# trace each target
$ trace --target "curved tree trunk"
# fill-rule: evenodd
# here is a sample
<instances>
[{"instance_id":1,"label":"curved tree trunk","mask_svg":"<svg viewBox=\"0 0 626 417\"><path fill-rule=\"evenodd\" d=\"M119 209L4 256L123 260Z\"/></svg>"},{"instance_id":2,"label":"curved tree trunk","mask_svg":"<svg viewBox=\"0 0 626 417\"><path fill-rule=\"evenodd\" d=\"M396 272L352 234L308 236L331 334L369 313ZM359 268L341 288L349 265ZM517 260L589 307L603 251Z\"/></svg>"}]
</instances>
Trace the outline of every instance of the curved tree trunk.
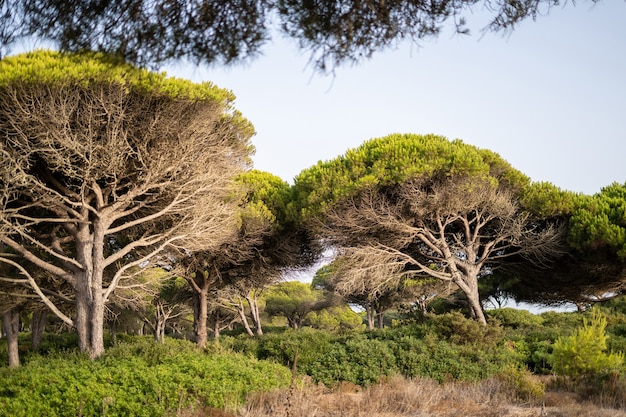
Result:
<instances>
[{"instance_id":1,"label":"curved tree trunk","mask_svg":"<svg viewBox=\"0 0 626 417\"><path fill-rule=\"evenodd\" d=\"M12 308L3 314L3 327L7 338L8 356L8 364L9 368L15 368L19 366L18 333L19 335L19 320L20 316L18 308Z\"/></svg>"},{"instance_id":2,"label":"curved tree trunk","mask_svg":"<svg viewBox=\"0 0 626 417\"><path fill-rule=\"evenodd\" d=\"M245 307L242 300L240 299L238 304L236 307L238 313L243 324L247 334L252 337L255 335L250 326L247 317L245 310Z\"/></svg>"},{"instance_id":3,"label":"curved tree trunk","mask_svg":"<svg viewBox=\"0 0 626 417\"><path fill-rule=\"evenodd\" d=\"M261 322L259 309L258 305L258 301L255 294L253 297L252 295L245 296L245 298L248 303L250 307L251 312L251 316L255 327L255 333L258 337L263 335L262 325Z\"/></svg>"},{"instance_id":4,"label":"curved tree trunk","mask_svg":"<svg viewBox=\"0 0 626 417\"><path fill-rule=\"evenodd\" d=\"M469 307L474 319L476 319L480 324L486 325L487 323L482 306L480 302L480 297L478 287L478 280L477 276L471 276L467 275L461 280L455 281L466 297L468 301Z\"/></svg>"}]
</instances>

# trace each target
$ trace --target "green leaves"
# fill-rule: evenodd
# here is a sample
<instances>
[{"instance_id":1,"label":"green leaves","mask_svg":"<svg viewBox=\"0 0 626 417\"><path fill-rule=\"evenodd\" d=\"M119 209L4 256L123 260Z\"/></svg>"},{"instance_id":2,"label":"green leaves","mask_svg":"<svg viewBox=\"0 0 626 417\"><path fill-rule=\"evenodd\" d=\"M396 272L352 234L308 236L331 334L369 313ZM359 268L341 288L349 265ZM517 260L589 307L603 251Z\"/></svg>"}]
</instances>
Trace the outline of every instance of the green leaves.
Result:
<instances>
[{"instance_id":1,"label":"green leaves","mask_svg":"<svg viewBox=\"0 0 626 417\"><path fill-rule=\"evenodd\" d=\"M570 221L570 229L569 242L575 248L582 250L587 248L594 249L606 248L614 252L622 260L626 260L626 184L615 183L604 188L595 195L583 198L574 213Z\"/></svg>"},{"instance_id":2,"label":"green leaves","mask_svg":"<svg viewBox=\"0 0 626 417\"><path fill-rule=\"evenodd\" d=\"M87 52L81 53L64 53L47 50L38 50L5 58L0 61L0 86L4 87L13 82L35 83L58 85L69 83L76 83L84 87L98 83L112 83L125 85L129 88L152 92L156 91L173 98L183 98L193 100L208 100L223 103L231 103L235 100L233 93L228 90L218 88L210 82L194 83L188 80L171 77L167 77L165 72L157 73L133 66L113 56L100 53Z\"/></svg>"},{"instance_id":3,"label":"green leaves","mask_svg":"<svg viewBox=\"0 0 626 417\"><path fill-rule=\"evenodd\" d=\"M606 317L596 307L592 311L590 320L585 319L583 326L575 335L558 339L555 343L552 358L553 366L557 374L567 376L575 379L598 376L621 369L624 363L624 353L606 353L608 337L605 332L607 321Z\"/></svg>"},{"instance_id":4,"label":"green leaves","mask_svg":"<svg viewBox=\"0 0 626 417\"><path fill-rule=\"evenodd\" d=\"M310 168L303 171L296 177L295 186L300 199L308 204L307 214L323 211L326 206L369 187L382 187L398 184L416 178L422 178L436 175L451 176L466 176L484 178L490 178L494 181L518 190L527 185L529 181L527 177L515 170L504 160L495 153L466 144L459 140L449 141L445 137L433 135L394 134L384 137L367 141L357 148L348 150L345 154L329 161L321 162Z\"/></svg>"}]
</instances>

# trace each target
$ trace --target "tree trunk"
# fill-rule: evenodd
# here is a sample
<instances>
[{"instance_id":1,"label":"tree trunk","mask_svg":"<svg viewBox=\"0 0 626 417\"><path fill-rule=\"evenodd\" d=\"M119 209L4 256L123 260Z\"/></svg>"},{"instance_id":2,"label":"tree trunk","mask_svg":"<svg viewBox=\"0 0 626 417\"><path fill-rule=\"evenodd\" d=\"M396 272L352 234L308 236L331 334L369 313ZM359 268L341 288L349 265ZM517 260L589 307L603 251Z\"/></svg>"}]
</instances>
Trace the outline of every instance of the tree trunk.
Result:
<instances>
[{"instance_id":1,"label":"tree trunk","mask_svg":"<svg viewBox=\"0 0 626 417\"><path fill-rule=\"evenodd\" d=\"M78 335L80 350L88 353L90 358L94 359L104 354L104 296L103 289L105 225L101 218L92 223L93 231L87 222L80 225L75 237L76 241L76 258L82 266L82 270L75 274L76 307L77 311L75 325ZM84 210L84 217L88 218L85 208Z\"/></svg>"},{"instance_id":2,"label":"tree trunk","mask_svg":"<svg viewBox=\"0 0 626 417\"><path fill-rule=\"evenodd\" d=\"M91 279L87 278L90 274L87 272L81 275L76 288L76 305L77 313L75 323L76 330L78 335L79 349L83 352L88 353L89 357L94 359L100 356L104 353L104 303L101 282L101 276L98 278L92 275ZM89 281L93 281L90 286Z\"/></svg>"},{"instance_id":3,"label":"tree trunk","mask_svg":"<svg viewBox=\"0 0 626 417\"><path fill-rule=\"evenodd\" d=\"M377 324L379 329L383 329L384 327L384 310L379 310L377 313Z\"/></svg>"},{"instance_id":4,"label":"tree trunk","mask_svg":"<svg viewBox=\"0 0 626 417\"><path fill-rule=\"evenodd\" d=\"M206 347L208 335L207 327L208 311L208 285L202 287L201 292L197 294L197 299L198 307L196 329L196 343L199 348L203 349Z\"/></svg>"},{"instance_id":5,"label":"tree trunk","mask_svg":"<svg viewBox=\"0 0 626 417\"><path fill-rule=\"evenodd\" d=\"M472 316L481 324L486 325L487 323L480 300L480 297L478 289L478 280L477 275L469 275L469 274L463 277L465 278L457 280L457 284L466 296Z\"/></svg>"},{"instance_id":6,"label":"tree trunk","mask_svg":"<svg viewBox=\"0 0 626 417\"><path fill-rule=\"evenodd\" d=\"M192 299L194 319L194 329L197 346L202 349L206 347L208 335L207 327L208 313L208 294L212 281L209 280L208 273L200 269L195 272L195 277L188 277L186 278L192 289L193 294Z\"/></svg>"},{"instance_id":7,"label":"tree trunk","mask_svg":"<svg viewBox=\"0 0 626 417\"><path fill-rule=\"evenodd\" d=\"M366 307L367 319L367 330L374 330L375 324L375 311L373 307L372 303L368 303Z\"/></svg>"},{"instance_id":8,"label":"tree trunk","mask_svg":"<svg viewBox=\"0 0 626 417\"><path fill-rule=\"evenodd\" d=\"M221 326L220 328L221 322L221 320L217 319L216 318L214 323L213 330L213 336L214 340L218 340L220 336L220 332Z\"/></svg>"},{"instance_id":9,"label":"tree trunk","mask_svg":"<svg viewBox=\"0 0 626 417\"><path fill-rule=\"evenodd\" d=\"M249 325L245 311L245 306L244 306L242 301L240 300L238 305L237 307L237 311L243 324L247 334L252 337L254 337L254 333Z\"/></svg>"},{"instance_id":10,"label":"tree trunk","mask_svg":"<svg viewBox=\"0 0 626 417\"><path fill-rule=\"evenodd\" d=\"M7 340L8 356L8 364L9 368L15 368L19 366L19 354L18 345L19 323L20 315L17 308L13 308L3 314L3 325Z\"/></svg>"},{"instance_id":11,"label":"tree trunk","mask_svg":"<svg viewBox=\"0 0 626 417\"><path fill-rule=\"evenodd\" d=\"M39 348L43 335L47 319L47 311L41 310L37 310L33 312L33 316L31 328L31 340L32 350L35 351Z\"/></svg>"},{"instance_id":12,"label":"tree trunk","mask_svg":"<svg viewBox=\"0 0 626 417\"><path fill-rule=\"evenodd\" d=\"M258 305L258 301L256 296L247 296L245 297L250 307L252 319L255 327L255 332L257 336L262 336L263 332L262 327Z\"/></svg>"}]
</instances>

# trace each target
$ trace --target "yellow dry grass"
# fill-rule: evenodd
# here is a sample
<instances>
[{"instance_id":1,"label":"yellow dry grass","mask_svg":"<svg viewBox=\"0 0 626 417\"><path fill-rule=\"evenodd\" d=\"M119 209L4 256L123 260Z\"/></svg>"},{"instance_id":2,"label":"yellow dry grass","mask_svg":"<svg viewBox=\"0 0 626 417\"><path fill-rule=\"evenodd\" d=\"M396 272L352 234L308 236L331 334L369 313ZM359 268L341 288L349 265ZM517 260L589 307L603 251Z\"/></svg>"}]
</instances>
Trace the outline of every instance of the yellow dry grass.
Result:
<instances>
[{"instance_id":1,"label":"yellow dry grass","mask_svg":"<svg viewBox=\"0 0 626 417\"><path fill-rule=\"evenodd\" d=\"M580 403L576 396L566 392L547 392L543 397L527 401L519 398L497 378L490 379L474 383L463 383L459 382L442 384L426 379L412 379L392 378L379 384L366 388L344 383L330 389L307 381L290 389L253 395L237 414L238 417L460 417L542 417L626 417L626 410L607 409L588 403Z\"/></svg>"}]
</instances>

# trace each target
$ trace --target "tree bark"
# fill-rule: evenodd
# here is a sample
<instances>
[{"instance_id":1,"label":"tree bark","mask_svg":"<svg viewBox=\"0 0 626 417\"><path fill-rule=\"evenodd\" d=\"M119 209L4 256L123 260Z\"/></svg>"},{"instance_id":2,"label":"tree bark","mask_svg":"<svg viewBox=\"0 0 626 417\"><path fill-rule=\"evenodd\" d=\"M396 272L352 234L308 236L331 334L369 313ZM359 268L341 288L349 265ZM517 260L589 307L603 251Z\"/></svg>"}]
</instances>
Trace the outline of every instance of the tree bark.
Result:
<instances>
[{"instance_id":1,"label":"tree bark","mask_svg":"<svg viewBox=\"0 0 626 417\"><path fill-rule=\"evenodd\" d=\"M31 327L31 346L33 351L38 350L42 340L48 314L47 311L39 310L35 310L33 313L33 317Z\"/></svg>"},{"instance_id":2,"label":"tree bark","mask_svg":"<svg viewBox=\"0 0 626 417\"><path fill-rule=\"evenodd\" d=\"M220 326L221 324L221 320L217 319L216 319L213 326L213 338L214 340L218 340L220 336L220 332L221 328Z\"/></svg>"},{"instance_id":3,"label":"tree bark","mask_svg":"<svg viewBox=\"0 0 626 417\"><path fill-rule=\"evenodd\" d=\"M375 326L375 311L371 302L369 302L366 307L367 319L367 330L374 330Z\"/></svg>"},{"instance_id":4,"label":"tree bark","mask_svg":"<svg viewBox=\"0 0 626 417\"><path fill-rule=\"evenodd\" d=\"M206 346L208 337L207 323L208 317L208 293L211 282L206 272L200 269L195 272L195 277L188 277L187 280L191 287L193 292L193 299L192 301L194 313L194 329L196 340L196 345L203 350Z\"/></svg>"},{"instance_id":5,"label":"tree bark","mask_svg":"<svg viewBox=\"0 0 626 417\"><path fill-rule=\"evenodd\" d=\"M8 364L9 368L14 368L19 367L19 354L18 345L19 323L20 314L17 308L13 308L3 314L3 325L7 340L8 356Z\"/></svg>"},{"instance_id":6,"label":"tree bark","mask_svg":"<svg viewBox=\"0 0 626 417\"><path fill-rule=\"evenodd\" d=\"M377 312L377 325L379 329L383 329L384 327L384 309L383 311L382 309Z\"/></svg>"},{"instance_id":7,"label":"tree bark","mask_svg":"<svg viewBox=\"0 0 626 417\"><path fill-rule=\"evenodd\" d=\"M481 324L486 325L487 323L482 306L480 302L480 297L478 289L477 275L471 276L467 274L464 280L455 281L459 287L465 295L468 301L470 311L476 320Z\"/></svg>"},{"instance_id":8,"label":"tree bark","mask_svg":"<svg viewBox=\"0 0 626 417\"><path fill-rule=\"evenodd\" d=\"M255 327L255 334L262 337L263 333L259 310L258 303L256 296L249 296L251 295L245 297L250 307L251 312L251 316Z\"/></svg>"},{"instance_id":9,"label":"tree bark","mask_svg":"<svg viewBox=\"0 0 626 417\"><path fill-rule=\"evenodd\" d=\"M246 332L249 336L254 337L254 333L251 328L248 322L243 301L242 302L240 298L238 305L237 304L236 308Z\"/></svg>"},{"instance_id":10,"label":"tree bark","mask_svg":"<svg viewBox=\"0 0 626 417\"><path fill-rule=\"evenodd\" d=\"M202 287L202 291L198 295L198 321L196 324L196 343L199 348L203 349L206 347L208 335L207 327L208 311L208 285Z\"/></svg>"}]
</instances>

